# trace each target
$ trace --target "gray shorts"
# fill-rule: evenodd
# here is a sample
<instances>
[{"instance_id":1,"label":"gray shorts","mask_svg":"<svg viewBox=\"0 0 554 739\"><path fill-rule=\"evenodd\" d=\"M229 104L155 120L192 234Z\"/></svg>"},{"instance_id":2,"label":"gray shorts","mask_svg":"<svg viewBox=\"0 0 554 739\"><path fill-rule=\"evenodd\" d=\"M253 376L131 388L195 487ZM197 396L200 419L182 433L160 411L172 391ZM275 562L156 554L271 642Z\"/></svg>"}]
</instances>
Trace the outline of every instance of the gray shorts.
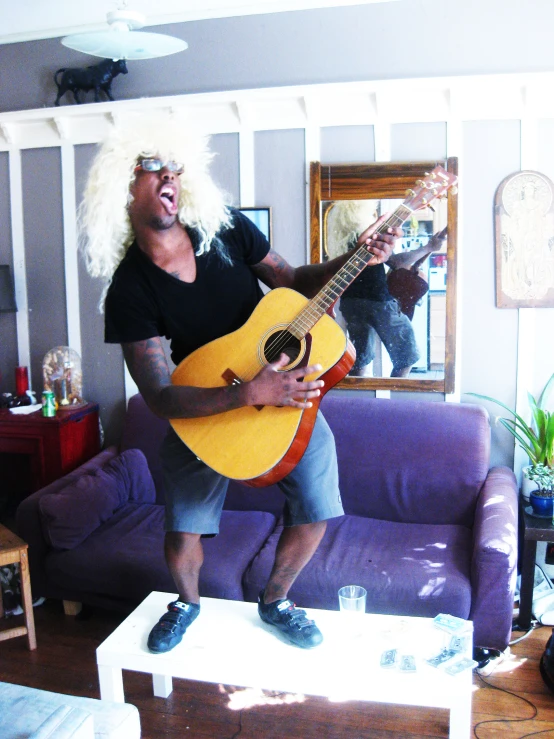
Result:
<instances>
[{"instance_id":1,"label":"gray shorts","mask_svg":"<svg viewBox=\"0 0 554 739\"><path fill-rule=\"evenodd\" d=\"M165 494L165 530L210 535L219 533L219 523L229 481L200 461L170 428L161 448ZM285 496L284 522L286 526L310 523L344 515L338 481L338 472L334 437L322 414L318 412L311 439L302 458L290 474L277 484Z\"/></svg>"},{"instance_id":2,"label":"gray shorts","mask_svg":"<svg viewBox=\"0 0 554 739\"><path fill-rule=\"evenodd\" d=\"M364 298L346 298L342 297L340 305L340 310L346 322L350 339L354 345L357 354L355 368L366 366L375 358L375 333L377 333L385 346L395 369L410 367L417 362L420 356L411 322L407 316L401 312L398 302L394 299L386 301L375 301Z\"/></svg>"}]
</instances>

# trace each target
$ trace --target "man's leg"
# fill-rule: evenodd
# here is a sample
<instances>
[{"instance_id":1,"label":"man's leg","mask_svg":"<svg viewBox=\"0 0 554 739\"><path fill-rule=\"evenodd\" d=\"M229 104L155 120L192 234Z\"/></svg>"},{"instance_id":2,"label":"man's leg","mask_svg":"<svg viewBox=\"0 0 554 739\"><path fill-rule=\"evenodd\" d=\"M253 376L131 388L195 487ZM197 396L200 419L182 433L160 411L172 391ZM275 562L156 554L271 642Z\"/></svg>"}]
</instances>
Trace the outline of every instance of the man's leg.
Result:
<instances>
[{"instance_id":1,"label":"man's leg","mask_svg":"<svg viewBox=\"0 0 554 739\"><path fill-rule=\"evenodd\" d=\"M284 528L277 545L275 561L269 580L264 592L264 602L268 603L287 598L289 590L299 573L312 557L323 537L327 527L326 520L314 523L303 524Z\"/></svg>"},{"instance_id":2,"label":"man's leg","mask_svg":"<svg viewBox=\"0 0 554 739\"><path fill-rule=\"evenodd\" d=\"M394 368L391 372L391 377L403 378L409 376L411 371L411 364L410 366L399 368Z\"/></svg>"},{"instance_id":3,"label":"man's leg","mask_svg":"<svg viewBox=\"0 0 554 739\"><path fill-rule=\"evenodd\" d=\"M166 532L165 539L165 555L168 566L179 594L179 601L198 604L200 600L198 585L200 569L203 563L203 549L200 535L182 532Z\"/></svg>"},{"instance_id":4,"label":"man's leg","mask_svg":"<svg viewBox=\"0 0 554 739\"><path fill-rule=\"evenodd\" d=\"M311 648L320 644L323 638L314 621L307 618L306 612L288 599L288 592L298 576L313 556L325 533L328 519L340 516L344 513L339 493L337 460L333 435L323 416L318 413L309 444L299 463L279 485L287 500L284 513L284 528L277 544L274 564L266 588L259 594L258 611L261 619L274 627L294 645L305 648Z\"/></svg>"},{"instance_id":5,"label":"man's leg","mask_svg":"<svg viewBox=\"0 0 554 739\"><path fill-rule=\"evenodd\" d=\"M313 523L299 524L284 528L277 545L275 561L267 586L260 594L258 605L258 612L263 621L275 627L294 645L305 648L311 648L317 646L322 642L323 636L313 620L308 619L305 612L288 599L288 591L298 575L314 554L326 530L326 520Z\"/></svg>"},{"instance_id":6,"label":"man's leg","mask_svg":"<svg viewBox=\"0 0 554 739\"><path fill-rule=\"evenodd\" d=\"M348 335L356 350L356 360L349 374L354 375L359 374L374 359L375 353L375 337L370 318L367 313L368 300L360 298L342 298L340 304L340 310L347 326Z\"/></svg>"},{"instance_id":7,"label":"man's leg","mask_svg":"<svg viewBox=\"0 0 554 739\"><path fill-rule=\"evenodd\" d=\"M151 631L148 640L148 648L155 653L166 652L175 647L181 640L186 630L199 614L199 575L203 560L201 534L217 534L222 507L228 482L214 471L206 467L181 441L170 428L161 449L164 477L165 503L165 523L166 533L164 547L166 560L179 594L177 600L169 603L168 608Z\"/></svg>"},{"instance_id":8,"label":"man's leg","mask_svg":"<svg viewBox=\"0 0 554 739\"><path fill-rule=\"evenodd\" d=\"M148 648L155 653L162 653L171 650L180 642L188 627L196 618L200 612L198 585L200 569L203 561L203 550L199 534L170 531L165 534L165 554L167 563L179 594L178 599L168 604L167 610L150 632L148 640Z\"/></svg>"},{"instance_id":9,"label":"man's leg","mask_svg":"<svg viewBox=\"0 0 554 739\"><path fill-rule=\"evenodd\" d=\"M375 303L373 316L374 326L391 359L393 366L391 377L408 377L412 366L418 361L420 354L417 345L414 330L411 322L406 315L402 313L396 300L390 300L379 303Z\"/></svg>"}]
</instances>

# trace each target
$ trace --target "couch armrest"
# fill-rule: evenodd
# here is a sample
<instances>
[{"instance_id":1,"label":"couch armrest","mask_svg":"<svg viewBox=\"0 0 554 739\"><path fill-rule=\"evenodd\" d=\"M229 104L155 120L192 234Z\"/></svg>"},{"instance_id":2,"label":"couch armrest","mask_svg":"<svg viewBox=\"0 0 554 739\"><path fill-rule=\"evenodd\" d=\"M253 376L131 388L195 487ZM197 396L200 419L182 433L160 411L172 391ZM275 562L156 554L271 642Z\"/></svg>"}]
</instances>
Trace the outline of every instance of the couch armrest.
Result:
<instances>
[{"instance_id":1,"label":"couch armrest","mask_svg":"<svg viewBox=\"0 0 554 739\"><path fill-rule=\"evenodd\" d=\"M80 708L66 705L60 705L53 712L33 733L29 735L29 739L94 739L94 724L92 714Z\"/></svg>"},{"instance_id":2,"label":"couch armrest","mask_svg":"<svg viewBox=\"0 0 554 739\"><path fill-rule=\"evenodd\" d=\"M474 646L503 650L507 647L511 635L518 554L518 493L515 475L508 467L495 467L490 470L480 493L475 511L473 550L471 569L472 593L472 603L470 617L475 625Z\"/></svg>"},{"instance_id":3,"label":"couch armrest","mask_svg":"<svg viewBox=\"0 0 554 739\"><path fill-rule=\"evenodd\" d=\"M28 551L31 576L32 593L34 598L45 595L44 588L46 581L46 576L44 568L45 559L49 546L44 537L41 522L39 507L39 502L43 495L56 492L78 479L85 474L89 474L101 467L118 454L117 448L113 446L104 450L65 476L23 499L16 511L16 521L18 533L30 547Z\"/></svg>"}]
</instances>

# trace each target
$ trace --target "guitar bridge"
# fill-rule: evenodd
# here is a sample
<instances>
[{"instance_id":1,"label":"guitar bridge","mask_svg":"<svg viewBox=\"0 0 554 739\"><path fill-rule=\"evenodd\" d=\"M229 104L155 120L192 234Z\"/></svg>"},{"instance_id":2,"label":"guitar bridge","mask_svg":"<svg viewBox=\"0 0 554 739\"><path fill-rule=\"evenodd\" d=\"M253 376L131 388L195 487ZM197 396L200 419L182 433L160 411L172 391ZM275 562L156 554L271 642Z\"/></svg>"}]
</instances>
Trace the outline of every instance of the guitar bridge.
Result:
<instances>
[{"instance_id":1,"label":"guitar bridge","mask_svg":"<svg viewBox=\"0 0 554 739\"><path fill-rule=\"evenodd\" d=\"M228 385L238 385L242 384L242 380L229 368L222 374L222 377Z\"/></svg>"},{"instance_id":2,"label":"guitar bridge","mask_svg":"<svg viewBox=\"0 0 554 739\"><path fill-rule=\"evenodd\" d=\"M229 367L222 375L222 377L226 383L230 386L237 386L243 383L241 378L232 370ZM263 410L264 405L255 405L254 408L259 411Z\"/></svg>"}]
</instances>

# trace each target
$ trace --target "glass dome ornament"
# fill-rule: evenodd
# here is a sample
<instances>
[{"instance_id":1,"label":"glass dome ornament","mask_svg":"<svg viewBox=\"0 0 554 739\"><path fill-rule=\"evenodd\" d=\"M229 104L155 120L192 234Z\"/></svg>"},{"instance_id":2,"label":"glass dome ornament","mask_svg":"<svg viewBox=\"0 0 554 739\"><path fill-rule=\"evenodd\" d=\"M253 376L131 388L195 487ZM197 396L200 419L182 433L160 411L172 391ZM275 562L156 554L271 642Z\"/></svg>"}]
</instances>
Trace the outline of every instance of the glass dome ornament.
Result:
<instances>
[{"instance_id":1,"label":"glass dome ornament","mask_svg":"<svg viewBox=\"0 0 554 739\"><path fill-rule=\"evenodd\" d=\"M43 391L53 391L59 411L77 408L87 404L83 397L81 359L76 351L66 346L57 346L47 352L44 357L42 366L43 374Z\"/></svg>"}]
</instances>

